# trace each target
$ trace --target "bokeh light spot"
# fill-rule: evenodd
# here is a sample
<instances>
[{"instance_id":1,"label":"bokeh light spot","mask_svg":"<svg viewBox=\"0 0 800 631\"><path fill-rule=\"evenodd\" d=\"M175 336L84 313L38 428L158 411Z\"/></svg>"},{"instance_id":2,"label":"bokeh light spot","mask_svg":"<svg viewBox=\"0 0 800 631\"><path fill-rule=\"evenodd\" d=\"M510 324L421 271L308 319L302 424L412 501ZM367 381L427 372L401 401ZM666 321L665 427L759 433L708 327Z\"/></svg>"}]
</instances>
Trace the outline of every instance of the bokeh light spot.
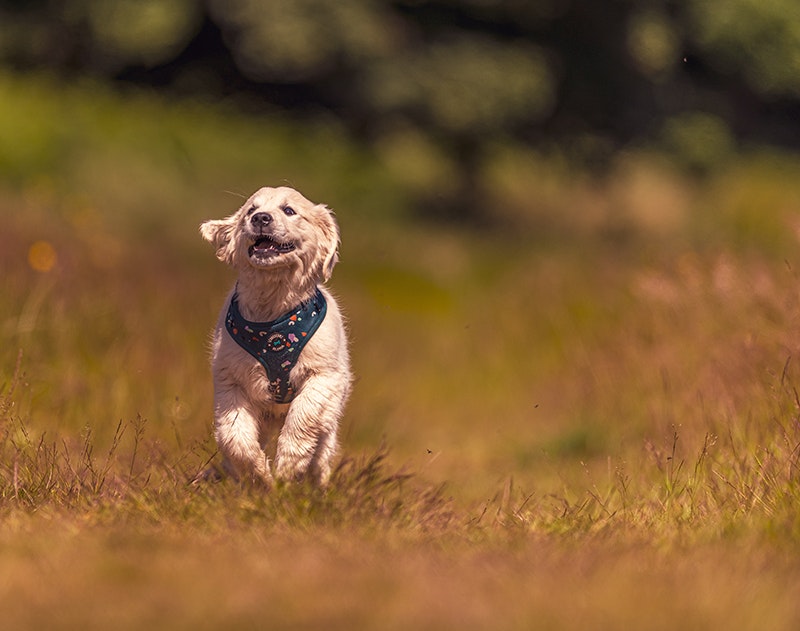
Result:
<instances>
[{"instance_id":1,"label":"bokeh light spot","mask_svg":"<svg viewBox=\"0 0 800 631\"><path fill-rule=\"evenodd\" d=\"M35 270L41 272L48 272L52 270L57 261L57 255L53 246L47 241L40 240L31 245L28 252L28 261L30 266Z\"/></svg>"}]
</instances>

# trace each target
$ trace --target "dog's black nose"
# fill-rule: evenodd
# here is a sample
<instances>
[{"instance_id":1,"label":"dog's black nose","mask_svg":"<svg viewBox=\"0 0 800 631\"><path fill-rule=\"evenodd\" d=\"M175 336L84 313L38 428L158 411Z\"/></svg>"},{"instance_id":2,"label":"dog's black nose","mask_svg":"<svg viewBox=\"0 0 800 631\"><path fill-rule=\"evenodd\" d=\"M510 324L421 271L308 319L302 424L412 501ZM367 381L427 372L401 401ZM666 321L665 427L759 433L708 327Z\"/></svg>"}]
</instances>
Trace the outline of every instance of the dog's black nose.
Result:
<instances>
[{"instance_id":1,"label":"dog's black nose","mask_svg":"<svg viewBox=\"0 0 800 631\"><path fill-rule=\"evenodd\" d=\"M257 212L250 217L250 221L252 225L256 228L266 227L271 223L273 219L271 214L266 212Z\"/></svg>"}]
</instances>

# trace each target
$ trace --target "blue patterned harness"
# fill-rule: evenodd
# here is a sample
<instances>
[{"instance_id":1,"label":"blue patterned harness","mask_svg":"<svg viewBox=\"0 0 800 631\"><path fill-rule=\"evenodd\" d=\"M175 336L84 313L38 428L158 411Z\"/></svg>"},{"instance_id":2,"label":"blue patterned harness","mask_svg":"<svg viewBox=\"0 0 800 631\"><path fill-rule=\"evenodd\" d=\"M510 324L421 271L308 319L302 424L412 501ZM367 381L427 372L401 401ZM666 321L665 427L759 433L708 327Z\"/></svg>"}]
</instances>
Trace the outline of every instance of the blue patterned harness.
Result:
<instances>
[{"instance_id":1,"label":"blue patterned harness","mask_svg":"<svg viewBox=\"0 0 800 631\"><path fill-rule=\"evenodd\" d=\"M269 382L269 390L277 403L290 403L296 394L289 378L290 372L295 365L304 346L311 338L325 318L327 306L326 300L318 287L315 295L310 299L278 319L268 322L250 322L241 315L238 304L238 293L233 294L226 318L226 329L235 342L256 359L265 369Z\"/></svg>"}]
</instances>

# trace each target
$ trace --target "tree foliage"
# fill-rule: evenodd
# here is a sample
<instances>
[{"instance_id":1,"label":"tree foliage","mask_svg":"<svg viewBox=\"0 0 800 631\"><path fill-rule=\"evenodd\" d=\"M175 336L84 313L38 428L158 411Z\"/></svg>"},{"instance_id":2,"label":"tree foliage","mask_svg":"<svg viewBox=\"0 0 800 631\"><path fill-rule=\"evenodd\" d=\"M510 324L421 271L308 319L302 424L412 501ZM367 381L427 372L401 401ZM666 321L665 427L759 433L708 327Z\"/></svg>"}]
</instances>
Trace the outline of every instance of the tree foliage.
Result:
<instances>
[{"instance_id":1,"label":"tree foliage","mask_svg":"<svg viewBox=\"0 0 800 631\"><path fill-rule=\"evenodd\" d=\"M245 0L0 0L0 63L22 70L46 67L68 76L87 74L114 80L136 81L201 96L246 95L251 103L284 108L299 115L334 115L355 135L383 145L407 131L411 139L423 138L455 164L462 175L459 196L471 195L470 181L489 143L508 142L524 146L552 142L571 149L577 158L601 161L607 150L631 143L656 145L675 154L689 166L706 169L742 142L772 142L796 148L800 141L800 4L795 0Z\"/></svg>"}]
</instances>

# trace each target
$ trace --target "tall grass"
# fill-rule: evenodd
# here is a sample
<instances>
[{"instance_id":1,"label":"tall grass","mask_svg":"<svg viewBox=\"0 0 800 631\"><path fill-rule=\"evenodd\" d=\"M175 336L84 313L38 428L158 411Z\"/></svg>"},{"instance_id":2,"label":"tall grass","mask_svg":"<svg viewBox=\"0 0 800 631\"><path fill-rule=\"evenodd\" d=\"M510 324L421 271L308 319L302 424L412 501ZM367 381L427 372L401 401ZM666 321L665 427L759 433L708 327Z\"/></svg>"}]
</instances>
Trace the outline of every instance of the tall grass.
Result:
<instances>
[{"instance_id":1,"label":"tall grass","mask_svg":"<svg viewBox=\"0 0 800 631\"><path fill-rule=\"evenodd\" d=\"M50 621L37 611L65 610L62 627L251 627L269 613L284 626L403 627L533 628L531 621L559 628L708 628L789 629L797 626L800 420L796 223L799 212L794 161L753 156L699 183L651 156L621 156L605 179L571 171L566 164L505 147L486 168L481 186L493 205L485 231L401 219L408 199L395 172L322 125L299 138L294 124L235 117L219 105L168 104L148 95L123 100L93 85L72 91L39 80L0 77L0 112L25 111L51 124L20 126L26 152L4 146L0 215L0 267L0 587L0 605L11 627L36 628ZM209 331L232 278L196 234L199 220L227 215L253 187L286 180L335 207L343 233L342 259L331 282L348 316L357 383L342 428L342 459L327 490L282 485L269 494L231 483L191 485L196 473L217 457L211 436L212 393L207 348ZM71 574L73 584L54 586L31 558ZM66 113L78 122L71 132L52 122ZM96 592L120 609L109 609L90 597ZM246 139L265 151L241 154Z\"/></svg>"},{"instance_id":2,"label":"tall grass","mask_svg":"<svg viewBox=\"0 0 800 631\"><path fill-rule=\"evenodd\" d=\"M15 413L15 396L22 378L21 353L13 377L0 398L0 513L18 510L27 511L54 510L60 514L85 513L102 522L121 520L171 524L182 523L195 527L220 516L219 511L227 512L222 522L269 524L271 528L305 529L328 528L367 532L390 529L441 533L459 518L440 488L416 484L411 473L389 470L386 450L382 446L367 456L342 458L332 475L329 487L323 490L307 485L280 485L269 494L249 485L200 483L193 480L216 455L206 441L171 450L147 438L147 421L141 417L129 422L119 421L107 447L98 452L96 440L89 426L79 438L38 433Z\"/></svg>"}]
</instances>

